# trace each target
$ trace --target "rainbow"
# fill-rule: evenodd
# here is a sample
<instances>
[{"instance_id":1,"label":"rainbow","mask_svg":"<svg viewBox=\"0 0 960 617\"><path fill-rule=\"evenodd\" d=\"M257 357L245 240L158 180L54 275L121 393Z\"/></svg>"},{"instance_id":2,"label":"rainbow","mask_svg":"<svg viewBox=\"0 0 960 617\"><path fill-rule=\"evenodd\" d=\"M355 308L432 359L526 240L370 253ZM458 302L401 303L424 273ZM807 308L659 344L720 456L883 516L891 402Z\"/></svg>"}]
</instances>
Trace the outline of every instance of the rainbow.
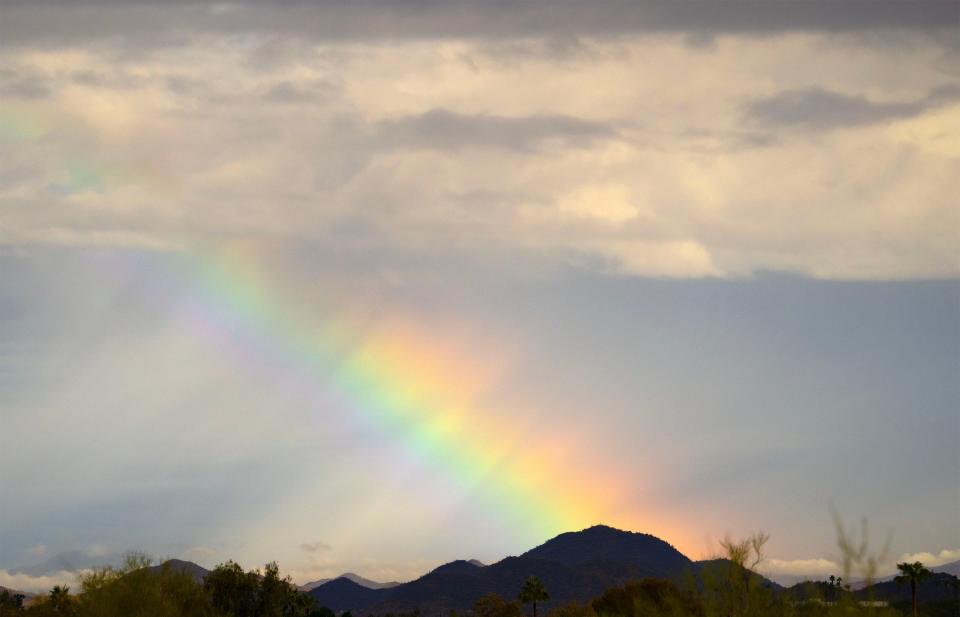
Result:
<instances>
[{"instance_id":1,"label":"rainbow","mask_svg":"<svg viewBox=\"0 0 960 617\"><path fill-rule=\"evenodd\" d=\"M53 181L46 189L51 194L62 196L86 193L103 194L111 190L126 187L138 187L169 196L179 192L179 187L173 175L156 161L141 157L119 159L108 156L103 152L73 152L58 145L44 154L54 172ZM42 144L49 137L70 132L69 126L63 118L33 106L0 104L0 139L16 142L32 142Z\"/></svg>"},{"instance_id":2,"label":"rainbow","mask_svg":"<svg viewBox=\"0 0 960 617\"><path fill-rule=\"evenodd\" d=\"M556 437L538 441L535 427L516 426L529 413L490 413L477 402L484 387L482 372L458 357L440 354L418 328L395 323L374 327L346 318L331 318L318 327L316 318L298 313L298 302L277 283L276 272L266 273L255 254L236 247L230 250L160 257L168 274L189 284L189 300L184 310L192 328L243 358L256 376L265 373L301 389L306 400L321 410L335 396L337 408L347 408L352 422L380 431L386 438L479 499L503 522L541 537L602 522L616 522L615 509L625 483L605 472L600 482L582 463L577 442ZM62 155L56 164L64 181L47 188L62 196L91 191L101 193L125 184L152 189L170 186L169 174L136 160L113 166L94 157L81 158ZM62 128L55 118L33 108L0 107L0 139L40 142Z\"/></svg>"},{"instance_id":3,"label":"rainbow","mask_svg":"<svg viewBox=\"0 0 960 617\"><path fill-rule=\"evenodd\" d=\"M537 444L536 433L515 424L524 414L487 413L475 403L485 385L482 373L439 353L415 328L399 324L371 326L349 322L349 318L328 320L322 327L302 315L251 251L235 249L179 262L177 278L187 277L190 281L189 323L205 336L239 351L256 375L270 370L275 376L308 391L307 400L318 406L329 405L329 388L333 388L338 408L347 408L354 422L380 431L390 440L452 482L468 490L506 524L543 537L609 520L620 487L614 479L589 477L579 459L577 445L553 438ZM322 384L323 396L309 394L311 384Z\"/></svg>"}]
</instances>

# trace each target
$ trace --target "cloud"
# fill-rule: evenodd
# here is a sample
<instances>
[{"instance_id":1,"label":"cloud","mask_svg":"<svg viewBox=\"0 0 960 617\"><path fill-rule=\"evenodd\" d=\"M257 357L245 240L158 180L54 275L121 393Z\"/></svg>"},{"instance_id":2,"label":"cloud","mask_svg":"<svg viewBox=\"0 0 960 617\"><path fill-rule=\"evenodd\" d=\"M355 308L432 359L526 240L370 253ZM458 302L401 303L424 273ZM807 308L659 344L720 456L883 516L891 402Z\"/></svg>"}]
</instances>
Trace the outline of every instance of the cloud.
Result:
<instances>
[{"instance_id":1,"label":"cloud","mask_svg":"<svg viewBox=\"0 0 960 617\"><path fill-rule=\"evenodd\" d=\"M120 44L73 48L6 48L0 54L11 75L44 81L51 94L38 103L0 96L0 243L9 246L45 245L190 250L235 239L273 244L310 245L398 263L438 264L460 259L523 273L569 267L646 276L740 278L761 270L792 271L819 278L874 279L956 276L960 271L952 230L957 229L954 118L947 106L958 95L936 64L944 45L932 39L910 39L917 45L897 50L815 33L765 38L721 37L708 47L691 47L680 37L573 38L558 32L559 52L534 40L454 39L424 41L402 37L378 42L332 41L321 46L256 40L243 43L223 33L150 54L122 54ZM781 128L799 130L819 126L816 140L770 138ZM498 45L535 51L519 62L488 53ZM753 126L745 140L743 100ZM857 131L825 130L859 122ZM911 76L891 82L887 74Z\"/></svg>"},{"instance_id":2,"label":"cloud","mask_svg":"<svg viewBox=\"0 0 960 617\"><path fill-rule=\"evenodd\" d=\"M17 573L12 574L6 570L0 569L0 586L10 589L30 593L43 593L57 585L67 585L72 587L77 585L78 577L82 572L72 571L74 572L64 571L42 576L32 576L27 574Z\"/></svg>"},{"instance_id":3,"label":"cloud","mask_svg":"<svg viewBox=\"0 0 960 617\"><path fill-rule=\"evenodd\" d=\"M51 90L43 79L36 75L32 75L28 74L24 75L17 72L5 69L0 69L0 98L6 97L31 100L32 99L42 99L47 97L51 94Z\"/></svg>"},{"instance_id":4,"label":"cloud","mask_svg":"<svg viewBox=\"0 0 960 617\"><path fill-rule=\"evenodd\" d=\"M921 562L928 567L934 567L960 560L960 549L943 549L937 553L925 552L903 554L897 561L898 563L907 562Z\"/></svg>"},{"instance_id":5,"label":"cloud","mask_svg":"<svg viewBox=\"0 0 960 617\"><path fill-rule=\"evenodd\" d=\"M588 5L570 0L555 2L540 0L509 6L477 0L446 2L432 0L306 3L301 1L259 3L244 1L208 6L187 2L92 0L80 2L18 0L4 4L4 19L0 24L0 40L11 46L27 42L57 44L106 39L134 46L176 45L186 36L249 34L277 35L317 41L384 40L465 37L492 39L549 35L609 35L672 32L762 34L789 32L858 32L896 29L925 32L949 32L956 20L956 5L948 0L874 2L851 0L839 4L823 0L766 3L741 0L721 3L679 3L666 0L639 2L608 0Z\"/></svg>"},{"instance_id":6,"label":"cloud","mask_svg":"<svg viewBox=\"0 0 960 617\"><path fill-rule=\"evenodd\" d=\"M337 87L327 82L298 83L288 80L283 80L271 87L265 95L266 100L281 103L323 103L328 101L339 92Z\"/></svg>"},{"instance_id":7,"label":"cloud","mask_svg":"<svg viewBox=\"0 0 960 617\"><path fill-rule=\"evenodd\" d=\"M809 559L783 560L779 559L771 559L764 561L762 567L763 571L775 576L792 576L818 578L842 573L842 567L837 563L831 560L822 558L811 558Z\"/></svg>"},{"instance_id":8,"label":"cloud","mask_svg":"<svg viewBox=\"0 0 960 617\"><path fill-rule=\"evenodd\" d=\"M38 558L42 558L46 556L49 552L48 547L42 544L39 544L29 548L27 552L32 556Z\"/></svg>"},{"instance_id":9,"label":"cloud","mask_svg":"<svg viewBox=\"0 0 960 617\"><path fill-rule=\"evenodd\" d=\"M866 125L914 117L933 109L960 100L960 83L935 88L927 96L908 102L876 102L865 97L844 94L816 87L782 92L770 97L757 100L749 104L746 112L749 119L765 125L807 129L831 129Z\"/></svg>"},{"instance_id":10,"label":"cloud","mask_svg":"<svg viewBox=\"0 0 960 617\"><path fill-rule=\"evenodd\" d=\"M301 550L305 552L311 553L324 552L331 550L331 546L325 542L319 541L314 541L312 542L307 542L300 545Z\"/></svg>"},{"instance_id":11,"label":"cloud","mask_svg":"<svg viewBox=\"0 0 960 617\"><path fill-rule=\"evenodd\" d=\"M377 140L400 147L423 147L441 150L457 150L469 147L490 147L524 151L539 147L550 141L556 141L566 147L585 147L601 139L610 139L616 137L616 131L602 124L572 117L549 115L510 117L485 114L461 114L442 109L434 109L423 113L385 121L377 125Z\"/></svg>"}]
</instances>

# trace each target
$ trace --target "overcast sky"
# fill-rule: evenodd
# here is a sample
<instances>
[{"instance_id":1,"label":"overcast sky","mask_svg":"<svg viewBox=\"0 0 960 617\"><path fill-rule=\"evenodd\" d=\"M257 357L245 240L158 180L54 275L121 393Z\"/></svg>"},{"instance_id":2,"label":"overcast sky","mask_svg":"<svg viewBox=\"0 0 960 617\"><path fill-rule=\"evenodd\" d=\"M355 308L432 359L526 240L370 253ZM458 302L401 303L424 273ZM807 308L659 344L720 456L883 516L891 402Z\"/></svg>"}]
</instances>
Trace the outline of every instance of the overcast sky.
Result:
<instances>
[{"instance_id":1,"label":"overcast sky","mask_svg":"<svg viewBox=\"0 0 960 617\"><path fill-rule=\"evenodd\" d=\"M110 555L133 547L211 565L232 557L250 568L274 559L299 582L352 570L374 579L408 579L453 558L495 560L527 549L560 532L601 522L656 534L695 558L708 556L724 533L771 532L769 574L836 574L831 504L848 520L869 516L878 548L891 531L890 558L922 553L927 564L960 558L960 182L960 6L955 2L413 2L40 2L0 4L0 533L0 585L34 589L50 583L9 572L67 550Z\"/></svg>"}]
</instances>

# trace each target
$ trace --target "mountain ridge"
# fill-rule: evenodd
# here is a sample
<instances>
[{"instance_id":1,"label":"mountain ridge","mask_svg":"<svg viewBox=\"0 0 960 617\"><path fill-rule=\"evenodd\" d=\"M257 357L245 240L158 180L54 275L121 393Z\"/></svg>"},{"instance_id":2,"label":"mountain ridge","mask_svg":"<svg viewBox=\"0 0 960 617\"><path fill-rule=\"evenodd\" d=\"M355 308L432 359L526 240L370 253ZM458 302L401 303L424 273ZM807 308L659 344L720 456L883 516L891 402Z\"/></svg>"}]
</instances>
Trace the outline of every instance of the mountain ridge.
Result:
<instances>
[{"instance_id":1,"label":"mountain ridge","mask_svg":"<svg viewBox=\"0 0 960 617\"><path fill-rule=\"evenodd\" d=\"M653 535L621 530L604 525L595 525L582 530L563 533L517 556L510 556L486 566L475 560L456 560L443 564L414 580L387 589L368 589L342 578L322 584L308 592L318 603L334 610L381 614L418 609L422 611L471 608L476 599L488 593L496 593L506 598L514 597L525 579L532 575L541 579L550 591L552 600L543 603L544 609L573 600L585 601L627 581L647 577L677 579L687 572L697 573L697 565L670 544Z\"/></svg>"}]
</instances>

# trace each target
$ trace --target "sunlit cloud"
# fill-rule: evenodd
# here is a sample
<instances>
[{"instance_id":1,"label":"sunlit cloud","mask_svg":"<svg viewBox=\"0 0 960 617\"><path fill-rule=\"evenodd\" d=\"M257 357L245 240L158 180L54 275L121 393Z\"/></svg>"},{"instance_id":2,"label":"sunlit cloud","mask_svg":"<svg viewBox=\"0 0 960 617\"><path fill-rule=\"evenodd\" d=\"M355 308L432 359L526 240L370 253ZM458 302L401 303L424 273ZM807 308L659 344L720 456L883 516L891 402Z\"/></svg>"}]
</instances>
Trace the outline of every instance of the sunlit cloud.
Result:
<instances>
[{"instance_id":1,"label":"sunlit cloud","mask_svg":"<svg viewBox=\"0 0 960 617\"><path fill-rule=\"evenodd\" d=\"M898 562L907 562L911 563L919 561L928 567L933 567L960 560L960 549L944 549L936 553L927 552L911 553L904 554L899 557Z\"/></svg>"},{"instance_id":2,"label":"sunlit cloud","mask_svg":"<svg viewBox=\"0 0 960 617\"><path fill-rule=\"evenodd\" d=\"M70 572L66 571L42 576L32 576L20 573L11 573L0 568L0 587L28 593L44 594L56 585L63 585L77 588L80 572Z\"/></svg>"}]
</instances>

